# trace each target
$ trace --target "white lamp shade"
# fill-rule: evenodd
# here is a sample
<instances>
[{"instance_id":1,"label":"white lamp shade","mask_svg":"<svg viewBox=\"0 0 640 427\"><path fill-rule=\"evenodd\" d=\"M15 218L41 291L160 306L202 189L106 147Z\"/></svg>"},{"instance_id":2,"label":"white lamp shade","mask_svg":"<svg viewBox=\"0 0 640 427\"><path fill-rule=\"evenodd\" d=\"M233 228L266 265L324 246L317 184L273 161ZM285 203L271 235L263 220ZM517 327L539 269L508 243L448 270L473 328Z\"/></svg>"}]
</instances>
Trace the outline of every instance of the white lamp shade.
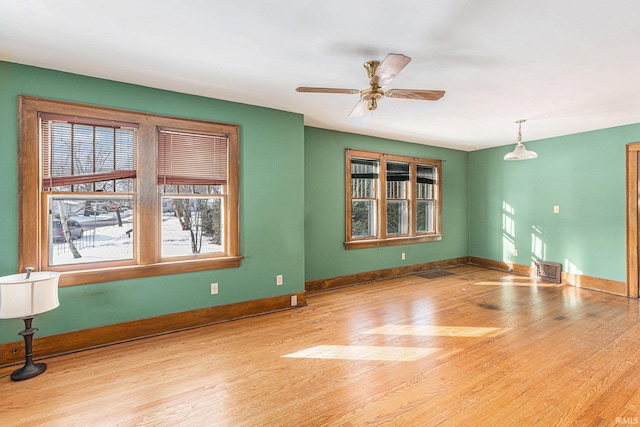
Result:
<instances>
[{"instance_id":1,"label":"white lamp shade","mask_svg":"<svg viewBox=\"0 0 640 427\"><path fill-rule=\"evenodd\" d=\"M512 152L508 153L504 156L504 160L522 160L533 159L537 158L537 153L527 150L523 144L519 142L516 146Z\"/></svg>"},{"instance_id":2,"label":"white lamp shade","mask_svg":"<svg viewBox=\"0 0 640 427\"><path fill-rule=\"evenodd\" d=\"M51 310L59 306L58 291L59 272L33 272L27 280L26 274L17 274L8 276L0 277L0 319L20 318L32 316Z\"/></svg>"}]
</instances>

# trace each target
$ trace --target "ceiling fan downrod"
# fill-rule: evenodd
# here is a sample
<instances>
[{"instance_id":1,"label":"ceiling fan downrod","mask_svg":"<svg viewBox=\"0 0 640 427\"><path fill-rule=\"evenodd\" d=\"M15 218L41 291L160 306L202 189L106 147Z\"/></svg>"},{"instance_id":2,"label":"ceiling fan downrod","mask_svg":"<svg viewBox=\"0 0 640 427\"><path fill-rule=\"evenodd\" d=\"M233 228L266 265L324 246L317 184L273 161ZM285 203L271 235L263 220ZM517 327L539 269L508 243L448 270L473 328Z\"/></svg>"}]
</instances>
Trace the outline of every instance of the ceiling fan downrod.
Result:
<instances>
[{"instance_id":1,"label":"ceiling fan downrod","mask_svg":"<svg viewBox=\"0 0 640 427\"><path fill-rule=\"evenodd\" d=\"M367 73L368 78L370 79L370 85L371 85L375 84L373 80L380 64L380 62L376 60L372 60L364 63L363 65Z\"/></svg>"}]
</instances>

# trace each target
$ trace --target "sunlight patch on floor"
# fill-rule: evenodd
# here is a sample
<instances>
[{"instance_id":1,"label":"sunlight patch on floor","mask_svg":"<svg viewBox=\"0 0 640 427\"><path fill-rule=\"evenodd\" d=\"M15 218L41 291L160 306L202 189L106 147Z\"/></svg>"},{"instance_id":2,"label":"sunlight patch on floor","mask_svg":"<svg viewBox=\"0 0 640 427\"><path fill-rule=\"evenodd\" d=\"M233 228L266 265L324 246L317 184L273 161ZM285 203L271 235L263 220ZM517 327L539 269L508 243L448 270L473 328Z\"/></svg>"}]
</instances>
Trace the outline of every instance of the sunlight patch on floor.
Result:
<instances>
[{"instance_id":1,"label":"sunlight patch on floor","mask_svg":"<svg viewBox=\"0 0 640 427\"><path fill-rule=\"evenodd\" d=\"M422 358L439 351L439 348L396 347L374 346L323 345L319 345L293 353L285 355L282 357L297 358L335 359L348 360L394 361L402 362L407 361L415 361Z\"/></svg>"},{"instance_id":2,"label":"sunlight patch on floor","mask_svg":"<svg viewBox=\"0 0 640 427\"><path fill-rule=\"evenodd\" d=\"M446 326L420 325L385 325L380 327L365 331L362 333L369 334L400 335L427 336L444 336L467 337L478 337L494 335L503 331L503 328L487 327Z\"/></svg>"}]
</instances>

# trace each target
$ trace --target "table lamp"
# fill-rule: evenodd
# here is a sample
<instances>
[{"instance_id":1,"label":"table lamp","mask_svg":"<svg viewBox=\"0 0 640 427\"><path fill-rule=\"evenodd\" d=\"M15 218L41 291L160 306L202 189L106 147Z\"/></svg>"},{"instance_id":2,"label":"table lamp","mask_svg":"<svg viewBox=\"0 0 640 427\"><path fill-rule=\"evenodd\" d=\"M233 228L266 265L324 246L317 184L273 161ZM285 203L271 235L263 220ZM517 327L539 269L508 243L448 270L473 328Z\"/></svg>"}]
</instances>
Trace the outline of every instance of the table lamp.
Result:
<instances>
[{"instance_id":1,"label":"table lamp","mask_svg":"<svg viewBox=\"0 0 640 427\"><path fill-rule=\"evenodd\" d=\"M39 330L31 327L33 318L39 314L53 309L59 306L58 293L58 283L60 272L33 272L33 268L27 268L27 273L0 277L0 319L21 318L25 324L25 329L18 334L24 337L25 345L25 365L11 374L11 379L15 381L25 380L37 376L46 370L46 363L40 363L34 364L32 358L32 335Z\"/></svg>"}]
</instances>

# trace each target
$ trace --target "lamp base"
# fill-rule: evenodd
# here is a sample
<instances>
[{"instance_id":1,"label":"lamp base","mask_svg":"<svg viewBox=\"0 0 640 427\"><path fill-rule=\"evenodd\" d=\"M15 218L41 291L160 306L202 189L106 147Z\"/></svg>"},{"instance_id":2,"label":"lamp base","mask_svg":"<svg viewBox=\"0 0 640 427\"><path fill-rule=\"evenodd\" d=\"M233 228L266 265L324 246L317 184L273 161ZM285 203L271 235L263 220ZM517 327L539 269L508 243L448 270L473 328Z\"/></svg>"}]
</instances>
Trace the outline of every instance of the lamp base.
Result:
<instances>
[{"instance_id":1,"label":"lamp base","mask_svg":"<svg viewBox=\"0 0 640 427\"><path fill-rule=\"evenodd\" d=\"M11 380L15 381L19 381L29 379L41 374L45 371L47 367L46 363L26 363L23 367L13 372L10 376Z\"/></svg>"},{"instance_id":2,"label":"lamp base","mask_svg":"<svg viewBox=\"0 0 640 427\"><path fill-rule=\"evenodd\" d=\"M19 335L23 336L25 343L25 363L23 367L13 372L10 376L13 381L19 381L32 378L42 373L46 370L46 363L33 363L32 350L32 339L34 334L39 329L31 327L34 316L29 316L22 318L25 324L25 330L19 332Z\"/></svg>"}]
</instances>

